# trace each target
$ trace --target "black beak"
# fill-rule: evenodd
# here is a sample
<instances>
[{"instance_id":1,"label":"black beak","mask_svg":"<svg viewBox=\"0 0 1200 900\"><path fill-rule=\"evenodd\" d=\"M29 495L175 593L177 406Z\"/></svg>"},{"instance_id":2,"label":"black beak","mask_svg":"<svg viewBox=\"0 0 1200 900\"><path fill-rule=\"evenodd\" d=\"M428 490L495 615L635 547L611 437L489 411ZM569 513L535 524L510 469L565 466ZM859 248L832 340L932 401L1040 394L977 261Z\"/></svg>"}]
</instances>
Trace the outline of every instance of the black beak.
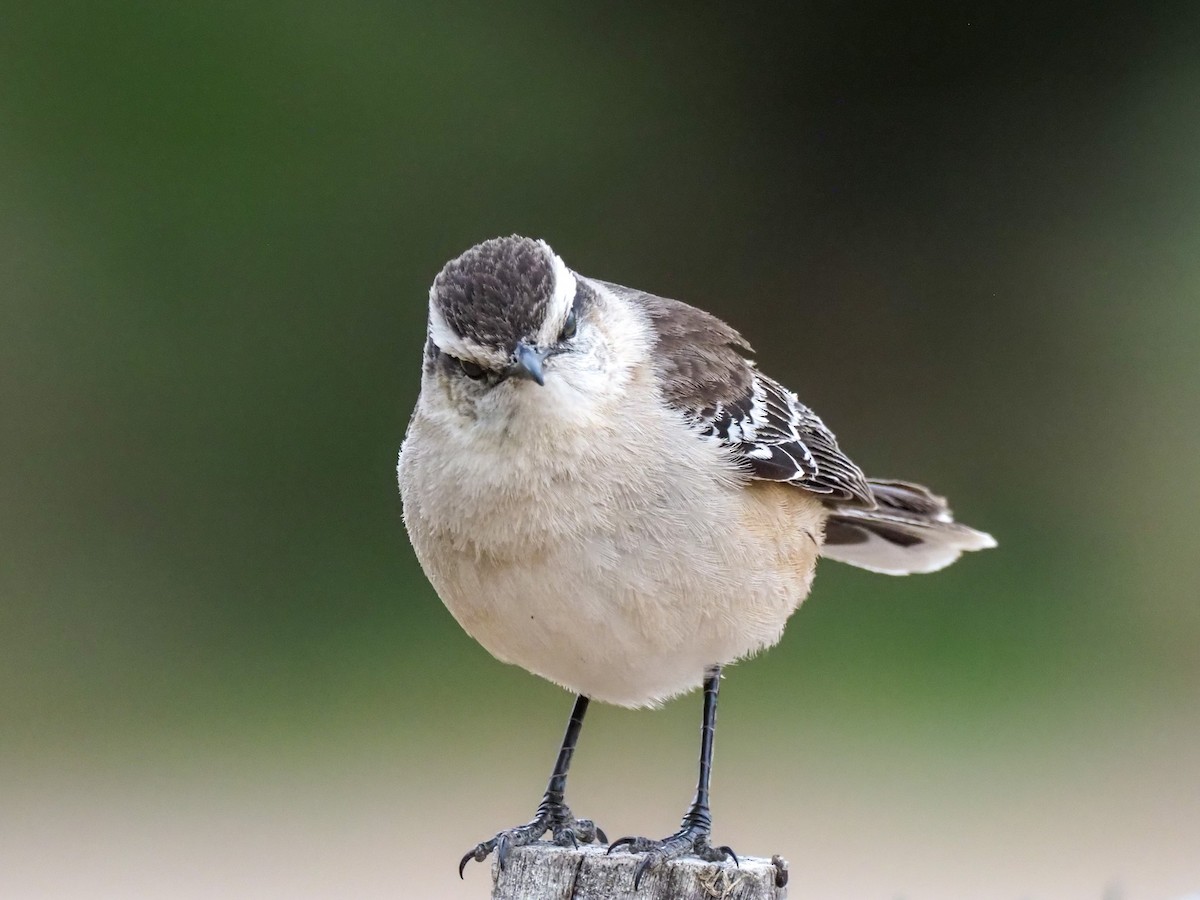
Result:
<instances>
[{"instance_id":1,"label":"black beak","mask_svg":"<svg viewBox=\"0 0 1200 900\"><path fill-rule=\"evenodd\" d=\"M517 344L515 352L515 362L510 372L512 376L528 378L543 386L545 382L543 367L543 362L547 355L547 352L530 346L522 342Z\"/></svg>"}]
</instances>

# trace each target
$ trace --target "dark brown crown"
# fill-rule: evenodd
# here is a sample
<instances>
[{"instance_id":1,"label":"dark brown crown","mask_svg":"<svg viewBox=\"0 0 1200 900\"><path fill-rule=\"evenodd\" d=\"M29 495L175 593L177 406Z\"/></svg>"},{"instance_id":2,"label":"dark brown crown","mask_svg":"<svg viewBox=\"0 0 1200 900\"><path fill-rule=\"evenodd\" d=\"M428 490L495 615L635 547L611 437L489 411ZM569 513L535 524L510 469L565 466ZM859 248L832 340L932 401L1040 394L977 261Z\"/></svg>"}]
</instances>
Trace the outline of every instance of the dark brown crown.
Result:
<instances>
[{"instance_id":1,"label":"dark brown crown","mask_svg":"<svg viewBox=\"0 0 1200 900\"><path fill-rule=\"evenodd\" d=\"M529 340L541 326L554 289L554 274L551 259L543 244L529 238L513 235L481 242L446 264L435 280L433 288L433 300L447 324L462 337L483 345L509 351L519 341Z\"/></svg>"}]
</instances>

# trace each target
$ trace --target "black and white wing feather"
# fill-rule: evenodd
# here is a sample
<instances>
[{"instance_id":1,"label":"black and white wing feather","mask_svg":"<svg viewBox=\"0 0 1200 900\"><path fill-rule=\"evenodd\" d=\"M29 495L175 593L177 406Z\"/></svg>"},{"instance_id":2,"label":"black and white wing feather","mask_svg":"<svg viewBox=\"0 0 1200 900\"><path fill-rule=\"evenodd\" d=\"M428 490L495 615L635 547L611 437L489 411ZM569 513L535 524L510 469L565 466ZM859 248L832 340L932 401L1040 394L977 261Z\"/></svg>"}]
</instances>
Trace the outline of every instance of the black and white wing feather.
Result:
<instances>
[{"instance_id":1,"label":"black and white wing feather","mask_svg":"<svg viewBox=\"0 0 1200 900\"><path fill-rule=\"evenodd\" d=\"M700 420L707 431L726 443L747 461L757 479L792 483L842 504L874 506L872 495L861 470L841 451L833 434L813 411L798 400L797 396L774 380L752 368L749 391L743 398L701 410Z\"/></svg>"},{"instance_id":2,"label":"black and white wing feather","mask_svg":"<svg viewBox=\"0 0 1200 900\"><path fill-rule=\"evenodd\" d=\"M817 415L782 385L758 371L746 355L751 349L738 332L719 319L685 304L606 283L605 287L641 307L648 317L655 333L655 353L666 401L687 416L701 433L719 441L753 478L791 484L815 494L829 509L821 555L865 569L895 575L934 571L951 563L964 552L996 546L991 536L956 522L946 501L922 486L902 481L866 479L860 469L841 451L834 436Z\"/></svg>"},{"instance_id":3,"label":"black and white wing feather","mask_svg":"<svg viewBox=\"0 0 1200 900\"><path fill-rule=\"evenodd\" d=\"M719 440L755 479L791 483L839 506L874 508L875 501L862 471L840 450L835 437L818 416L782 385L760 372L745 355L752 349L737 331L716 317L681 302L606 283L605 287L638 304L646 313L655 331L656 353L666 400L690 418L703 433Z\"/></svg>"}]
</instances>

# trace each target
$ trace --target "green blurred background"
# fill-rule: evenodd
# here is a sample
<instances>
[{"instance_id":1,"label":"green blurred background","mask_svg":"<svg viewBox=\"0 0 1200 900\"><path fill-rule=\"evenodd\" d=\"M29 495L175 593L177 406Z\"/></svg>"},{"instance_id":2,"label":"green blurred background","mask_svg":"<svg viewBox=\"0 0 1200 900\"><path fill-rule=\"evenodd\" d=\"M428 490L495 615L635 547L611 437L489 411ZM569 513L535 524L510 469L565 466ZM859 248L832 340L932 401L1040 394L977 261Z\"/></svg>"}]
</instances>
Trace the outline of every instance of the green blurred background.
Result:
<instances>
[{"instance_id":1,"label":"green blurred background","mask_svg":"<svg viewBox=\"0 0 1200 900\"><path fill-rule=\"evenodd\" d=\"M400 523L393 464L416 393L428 284L444 261L482 238L516 231L546 238L579 271L686 299L733 320L756 346L762 365L814 405L869 474L918 479L951 496L960 518L997 535L1001 546L932 576L893 580L827 563L779 648L728 673L715 773L716 838L747 854L780 852L793 862L793 896L821 898L1176 898L1200 886L1200 9L1063 4L504 5L231 2L7 4L0 45L0 897L486 897L485 867L455 877L457 857L482 837L527 818L538 800L571 701L562 691L493 660L458 629L419 572ZM694 785L698 697L650 713L596 708L582 738L570 800L615 834L671 831Z\"/></svg>"}]
</instances>

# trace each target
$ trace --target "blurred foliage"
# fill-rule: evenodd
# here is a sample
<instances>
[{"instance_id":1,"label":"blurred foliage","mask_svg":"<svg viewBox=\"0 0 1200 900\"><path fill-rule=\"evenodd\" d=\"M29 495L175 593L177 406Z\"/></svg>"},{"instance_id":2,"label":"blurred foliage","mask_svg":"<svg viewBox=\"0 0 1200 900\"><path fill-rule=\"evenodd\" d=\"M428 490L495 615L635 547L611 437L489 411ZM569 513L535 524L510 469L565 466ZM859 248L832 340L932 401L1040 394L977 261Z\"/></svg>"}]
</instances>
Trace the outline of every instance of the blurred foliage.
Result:
<instances>
[{"instance_id":1,"label":"blurred foliage","mask_svg":"<svg viewBox=\"0 0 1200 900\"><path fill-rule=\"evenodd\" d=\"M255 744L266 752L308 741L465 739L481 723L559 721L567 698L493 661L457 629L420 574L401 528L393 462L416 393L427 287L443 261L484 237L517 231L547 238L577 270L689 300L732 320L755 345L762 365L817 409L868 473L921 480L950 495L961 519L995 533L1001 546L936 576L893 580L826 565L780 648L733 673L738 697L790 734L830 723L853 732L911 734L917 747L1036 739L1048 750L1075 726L1164 714L1197 723L1200 464L1200 116L1200 16L1146 6L1116 12L1061 3L964 7L809 3L762 10L694 5L67 2L9 7L0 42L0 752L11 761L126 755L132 746L199 755L209 743Z\"/></svg>"}]
</instances>

